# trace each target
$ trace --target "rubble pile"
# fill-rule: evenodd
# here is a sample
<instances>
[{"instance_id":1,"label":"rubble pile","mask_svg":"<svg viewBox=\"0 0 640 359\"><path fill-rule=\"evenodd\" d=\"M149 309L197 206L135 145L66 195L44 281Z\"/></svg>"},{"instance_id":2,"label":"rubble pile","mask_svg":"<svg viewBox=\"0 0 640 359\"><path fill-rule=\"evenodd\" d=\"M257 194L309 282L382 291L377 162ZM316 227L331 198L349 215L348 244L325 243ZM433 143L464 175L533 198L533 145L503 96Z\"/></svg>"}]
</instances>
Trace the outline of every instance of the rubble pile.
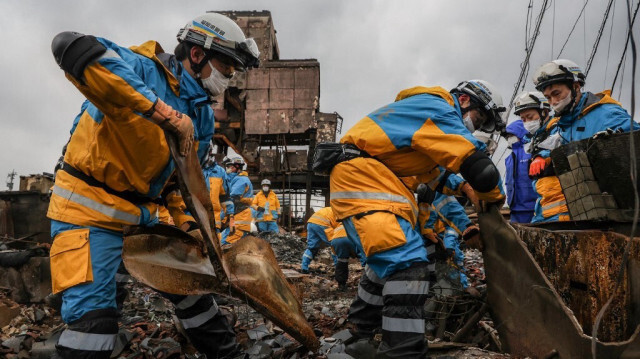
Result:
<instances>
[{"instance_id":1,"label":"rubble pile","mask_svg":"<svg viewBox=\"0 0 640 359\"><path fill-rule=\"evenodd\" d=\"M270 243L285 275L295 288L303 302L303 309L321 344L318 353L309 352L281 329L255 311L245 302L229 296L215 295L220 307L235 324L239 344L243 346L251 359L268 358L302 359L313 358L352 358L343 351L351 336L347 319L348 309L357 292L357 285L363 270L358 260L352 259L349 265L348 289L340 289L333 278L334 272L330 248L322 249L311 264L309 274L299 273L300 261L307 243L292 233L258 235ZM128 296L121 311L120 330L112 358L200 358L201 356L186 338L174 313L172 304L153 290L133 280L126 285ZM478 318L471 318L483 305L482 300L471 297L449 281L439 280L432 290L432 299L427 309L427 336L433 358L447 358L460 356L472 358L509 358L504 355L480 349L496 349L497 336L491 325L491 320L485 313ZM30 276L22 276L21 285L13 288L0 288L0 356L12 359L35 358L48 358L55 349L55 344L65 326L59 315L60 298L55 295L44 298L21 294L21 304L14 301L15 290L22 291L26 287L31 288L50 287L50 276L32 274L39 271L32 268ZM482 291L485 284L481 253L470 249L466 254L465 265L470 282ZM29 261L49 259L39 249L36 255L26 258L19 264L27 269ZM452 339L470 319L475 321L468 332L454 343ZM443 280L447 264L439 267L439 278ZM6 272L21 272L13 268L0 268Z\"/></svg>"}]
</instances>

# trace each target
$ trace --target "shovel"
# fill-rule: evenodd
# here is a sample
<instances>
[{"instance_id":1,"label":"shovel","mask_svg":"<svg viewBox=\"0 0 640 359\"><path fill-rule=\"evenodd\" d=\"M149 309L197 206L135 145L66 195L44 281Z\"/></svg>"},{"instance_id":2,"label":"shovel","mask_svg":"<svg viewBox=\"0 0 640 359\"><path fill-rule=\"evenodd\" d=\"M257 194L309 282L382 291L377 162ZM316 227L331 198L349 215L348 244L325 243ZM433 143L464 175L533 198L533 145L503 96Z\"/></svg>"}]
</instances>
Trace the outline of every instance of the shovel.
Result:
<instances>
[{"instance_id":1,"label":"shovel","mask_svg":"<svg viewBox=\"0 0 640 359\"><path fill-rule=\"evenodd\" d=\"M257 311L269 319L308 348L315 351L320 345L311 327L305 318L300 301L293 288L287 281L280 268L269 244L263 240L252 236L247 236L232 244L221 247L215 229L213 209L197 155L194 149L185 157L179 155L177 142L173 134L164 132L177 168L182 197L191 214L199 224L203 242L173 226L159 225L152 227L126 227L123 249L123 261L130 274L148 286L168 293L184 295L196 295L214 292L233 296L247 302Z\"/></svg>"}]
</instances>

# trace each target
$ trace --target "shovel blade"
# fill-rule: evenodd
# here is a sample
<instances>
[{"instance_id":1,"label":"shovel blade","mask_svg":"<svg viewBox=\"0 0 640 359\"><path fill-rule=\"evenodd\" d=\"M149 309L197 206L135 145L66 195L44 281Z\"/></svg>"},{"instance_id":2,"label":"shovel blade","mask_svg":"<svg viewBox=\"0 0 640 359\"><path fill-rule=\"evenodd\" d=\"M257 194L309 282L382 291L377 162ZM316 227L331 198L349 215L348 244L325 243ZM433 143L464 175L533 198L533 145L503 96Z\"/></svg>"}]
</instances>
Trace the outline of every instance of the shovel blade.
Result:
<instances>
[{"instance_id":1,"label":"shovel blade","mask_svg":"<svg viewBox=\"0 0 640 359\"><path fill-rule=\"evenodd\" d=\"M288 282L281 270L269 243L259 238L252 236L247 236L230 245L223 247L223 265L229 277L233 291L239 294L239 298L247 298L253 308L257 310L311 350L317 350L319 343L314 332L304 316L300 299L295 295L296 291Z\"/></svg>"},{"instance_id":2,"label":"shovel blade","mask_svg":"<svg viewBox=\"0 0 640 359\"><path fill-rule=\"evenodd\" d=\"M148 286L167 293L183 295L196 295L215 292L225 293L225 287L221 287L220 282L216 276L210 261L204 250L202 243L175 227L161 224L153 227L131 227L125 232L122 257L125 266L129 273Z\"/></svg>"}]
</instances>

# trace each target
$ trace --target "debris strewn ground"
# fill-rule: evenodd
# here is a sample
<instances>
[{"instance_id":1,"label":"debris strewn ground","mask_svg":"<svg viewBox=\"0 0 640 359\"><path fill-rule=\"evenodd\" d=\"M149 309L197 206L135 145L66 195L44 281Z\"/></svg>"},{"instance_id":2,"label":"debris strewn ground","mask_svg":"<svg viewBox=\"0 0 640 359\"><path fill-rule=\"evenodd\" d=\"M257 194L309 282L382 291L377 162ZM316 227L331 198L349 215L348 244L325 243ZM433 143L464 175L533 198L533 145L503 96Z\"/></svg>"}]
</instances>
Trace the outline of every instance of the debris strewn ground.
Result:
<instances>
[{"instance_id":1,"label":"debris strewn ground","mask_svg":"<svg viewBox=\"0 0 640 359\"><path fill-rule=\"evenodd\" d=\"M355 296L362 268L356 259L351 260L347 290L340 290L333 278L333 266L330 249L323 249L311 265L309 274L299 274L301 258L307 243L296 235L286 233L277 235L271 234L262 237L270 243L283 270L302 298L303 309L321 342L320 352L314 354L307 351L292 338L240 300L225 296L218 296L220 306L236 320L235 328L238 335L238 340L252 359L263 358L301 359L306 358L351 358L344 352L345 342L350 336L347 316L349 305ZM123 307L117 343L112 358L202 358L182 333L170 302L151 289L133 281L127 285L129 295ZM508 358L508 355L490 352L484 349L496 350L497 337L489 316L483 315L464 338L463 343L454 343L450 340L482 305L482 300L472 297L440 275L427 310L427 337L432 358L464 357L469 358ZM0 356L8 358L48 358L54 350L57 339L65 326L59 315L59 298L50 295L43 303L18 304L11 299L11 289L0 287ZM484 276L481 253L467 250L465 265L471 283L484 292ZM445 263L439 267L439 272L446 272L447 268Z\"/></svg>"}]
</instances>

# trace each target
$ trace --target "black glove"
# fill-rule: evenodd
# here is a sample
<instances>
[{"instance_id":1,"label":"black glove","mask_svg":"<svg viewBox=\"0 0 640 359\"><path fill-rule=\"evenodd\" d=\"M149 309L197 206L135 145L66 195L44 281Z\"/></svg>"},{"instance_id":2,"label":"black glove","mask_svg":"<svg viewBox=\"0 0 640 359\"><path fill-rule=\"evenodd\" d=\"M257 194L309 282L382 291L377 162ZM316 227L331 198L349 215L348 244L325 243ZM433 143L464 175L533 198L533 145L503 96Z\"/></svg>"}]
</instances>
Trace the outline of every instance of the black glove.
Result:
<instances>
[{"instance_id":1,"label":"black glove","mask_svg":"<svg viewBox=\"0 0 640 359\"><path fill-rule=\"evenodd\" d=\"M258 212L261 213L265 211L265 208L263 207L258 206L257 209Z\"/></svg>"}]
</instances>

